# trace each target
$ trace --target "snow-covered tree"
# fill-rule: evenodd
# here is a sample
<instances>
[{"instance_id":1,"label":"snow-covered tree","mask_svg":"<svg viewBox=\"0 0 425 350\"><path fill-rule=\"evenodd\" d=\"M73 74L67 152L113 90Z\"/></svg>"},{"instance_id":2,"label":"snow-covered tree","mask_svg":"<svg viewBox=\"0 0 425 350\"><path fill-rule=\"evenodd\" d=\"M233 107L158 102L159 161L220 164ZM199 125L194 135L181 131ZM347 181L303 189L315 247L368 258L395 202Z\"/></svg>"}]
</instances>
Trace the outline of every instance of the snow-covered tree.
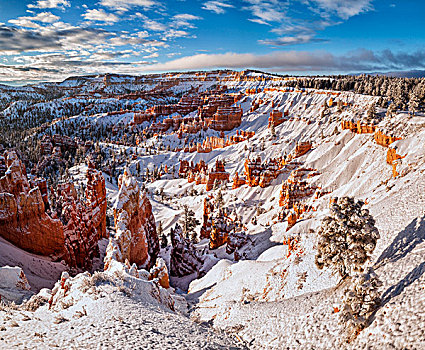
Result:
<instances>
[{"instance_id":1,"label":"snow-covered tree","mask_svg":"<svg viewBox=\"0 0 425 350\"><path fill-rule=\"evenodd\" d=\"M367 111L367 119L369 122L375 119L376 115L376 107L374 103L370 105Z\"/></svg>"},{"instance_id":2,"label":"snow-covered tree","mask_svg":"<svg viewBox=\"0 0 425 350\"><path fill-rule=\"evenodd\" d=\"M408 108L412 115L415 115L417 111L418 112L420 104L420 98L417 92L415 91L413 91L409 96Z\"/></svg>"},{"instance_id":3,"label":"snow-covered tree","mask_svg":"<svg viewBox=\"0 0 425 350\"><path fill-rule=\"evenodd\" d=\"M193 232L196 226L197 226L201 223L197 219L196 220L194 211L190 209L187 205L184 205L183 217L182 217L180 221L181 223L183 232L186 238L189 238L189 234Z\"/></svg>"},{"instance_id":4,"label":"snow-covered tree","mask_svg":"<svg viewBox=\"0 0 425 350\"><path fill-rule=\"evenodd\" d=\"M363 264L369 259L371 254L375 248L379 234L378 230L375 226L375 221L367 209L362 209L364 202L359 200L355 202L354 198L348 197L337 198L331 207L330 214L322 222L319 232L318 252L316 256L316 264L318 268L329 267L336 269L342 278L357 272L361 272Z\"/></svg>"},{"instance_id":5,"label":"snow-covered tree","mask_svg":"<svg viewBox=\"0 0 425 350\"><path fill-rule=\"evenodd\" d=\"M168 240L166 235L164 234L162 234L161 239L161 248L166 248L168 245Z\"/></svg>"},{"instance_id":6,"label":"snow-covered tree","mask_svg":"<svg viewBox=\"0 0 425 350\"><path fill-rule=\"evenodd\" d=\"M397 110L396 106L392 101L388 107L386 114L387 117L391 117L395 114Z\"/></svg>"},{"instance_id":7,"label":"snow-covered tree","mask_svg":"<svg viewBox=\"0 0 425 350\"><path fill-rule=\"evenodd\" d=\"M368 270L364 273L355 274L352 278L350 288L346 289L343 301L343 307L341 311L341 321L349 331L360 331L366 327L368 319L371 315L380 305L381 301L379 289L382 285L382 283L372 268L368 268Z\"/></svg>"}]
</instances>

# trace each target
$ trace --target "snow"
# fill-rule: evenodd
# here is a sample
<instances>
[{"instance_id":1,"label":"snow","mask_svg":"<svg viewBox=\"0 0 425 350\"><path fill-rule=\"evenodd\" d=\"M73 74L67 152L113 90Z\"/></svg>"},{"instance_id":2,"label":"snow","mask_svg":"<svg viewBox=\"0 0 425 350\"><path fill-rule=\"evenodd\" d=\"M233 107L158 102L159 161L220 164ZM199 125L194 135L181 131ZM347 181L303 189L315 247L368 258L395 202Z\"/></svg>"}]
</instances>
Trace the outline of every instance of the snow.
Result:
<instances>
[{"instance_id":1,"label":"snow","mask_svg":"<svg viewBox=\"0 0 425 350\"><path fill-rule=\"evenodd\" d=\"M425 349L425 221L424 217L425 199L425 118L421 116L410 118L403 112L381 121L377 126L404 138L391 144L403 158L396 167L401 176L393 178L391 166L386 163L387 148L377 145L372 134L356 134L340 128L341 119L359 120L376 97L343 92L336 98L353 103L340 114L333 108L321 119L322 106L330 97L325 93L308 89L303 92L263 92L245 97L241 102L244 113L240 130L252 130L256 133L253 139L205 154L161 151L153 155L140 154L128 164L133 175L138 162L143 173L161 165L178 168L179 160L197 161L204 160L210 168L217 159L225 159L225 169L233 176L238 171L242 176L244 159L260 156L263 161L291 152L298 141L312 141L313 149L297 160L321 174L306 180L331 192L318 199L305 200L316 209L307 213L287 232L287 222L276 223L280 190L291 171L284 172L266 188L243 186L232 191L230 183L223 190L224 203L241 217L251 241L241 251L246 259L236 262L222 248L212 251L208 249L206 239L195 246L206 254L206 275L195 280L196 274L180 279L170 279L180 294L188 288L188 294L183 294L190 304L190 317L197 322L212 324L216 331L225 331L241 340L251 349L349 349L368 348ZM67 309L51 312L44 305L35 312L12 311L13 317L0 310L0 327L7 327L0 333L9 348L25 346L75 348L105 347L128 348L140 347L155 348L229 348L235 345L228 338L171 311L161 303L137 292L129 297L121 292L116 285L101 285L98 299L85 295ZM349 285L329 269L318 270L315 264L318 228L322 219L329 213L329 199L338 196L353 196L366 201L366 206L375 220L381 236L369 262L383 283L380 291L383 302L371 319L371 324L350 343L345 342L345 329L340 323L340 312L344 289ZM184 204L195 211L195 217L202 221L202 202L207 195L204 185L189 184L186 179L172 179L168 177L146 184L157 223L161 221L165 234L178 222ZM44 286L51 288L65 266L21 251L0 240L0 265L21 266L35 292ZM287 110L291 118L275 128L277 139L271 140L267 124L271 109ZM74 117L92 123L128 123L131 115L107 116L104 112L91 115ZM273 87L271 82L239 81L222 81L235 92L257 87ZM175 148L180 142L175 135L167 134L139 146L139 150L148 145L161 144ZM108 200L114 203L118 194L117 185L107 182ZM102 82L100 77L84 80L84 90L89 91ZM173 91L180 93L190 89L191 82L186 81L172 87ZM287 238L297 238L299 248L289 255ZM251 102L260 98L266 101L255 112L249 112ZM203 91L218 81L207 81L195 84ZM58 313L69 320L59 324L53 322ZM104 142L101 146L113 149L129 149ZM74 318L84 305L88 316ZM161 256L168 262L169 249L162 249ZM170 199L165 201L157 193L161 188ZM64 85L73 86L82 82L68 80ZM14 320L19 324L19 333L10 325ZM85 169L76 167L70 170L81 174ZM257 206L266 210L263 214L257 214ZM257 219L257 226L250 221L254 215ZM185 73L180 76L190 78L192 73ZM210 131L202 137L218 134ZM147 90L155 85L143 84ZM193 188L198 194L189 196ZM24 314L32 319L24 321ZM172 298L179 297L171 292Z\"/></svg>"},{"instance_id":2,"label":"snow","mask_svg":"<svg viewBox=\"0 0 425 350\"><path fill-rule=\"evenodd\" d=\"M243 348L226 336L215 333L208 327L196 324L183 315L173 312L162 305L153 301L145 294L126 290L107 283L101 283L96 288L92 295L84 294L70 306L60 311L49 311L47 304L32 312L21 310L12 310L6 313L0 310L1 348L23 349L28 347L40 349L63 348L71 348L90 349L94 348L127 349L143 348L172 349L235 349Z\"/></svg>"}]
</instances>

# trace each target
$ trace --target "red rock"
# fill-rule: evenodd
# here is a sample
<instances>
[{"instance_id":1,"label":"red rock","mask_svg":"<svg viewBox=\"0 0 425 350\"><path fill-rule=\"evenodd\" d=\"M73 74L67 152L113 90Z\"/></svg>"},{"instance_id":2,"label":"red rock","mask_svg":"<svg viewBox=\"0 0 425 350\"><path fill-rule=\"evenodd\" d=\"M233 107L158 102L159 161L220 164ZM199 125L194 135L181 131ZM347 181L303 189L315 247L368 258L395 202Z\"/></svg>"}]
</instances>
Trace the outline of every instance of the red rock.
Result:
<instances>
[{"instance_id":1,"label":"red rock","mask_svg":"<svg viewBox=\"0 0 425 350\"><path fill-rule=\"evenodd\" d=\"M7 240L22 249L40 255L52 255L63 258L69 262L69 256L65 248L65 240L62 223L58 220L54 220L50 216L46 214L44 202L40 191L38 187L31 189L27 180L25 166L19 159L15 152L5 152L5 163L8 168L5 175L0 180L0 235Z\"/></svg>"},{"instance_id":2,"label":"red rock","mask_svg":"<svg viewBox=\"0 0 425 350\"><path fill-rule=\"evenodd\" d=\"M262 163L261 158L257 157L258 158L253 160L247 159L245 162L244 167L245 169L246 183L251 187L259 186L263 188L269 186L271 182L278 177L285 162L283 158L279 158L271 159L266 163Z\"/></svg>"},{"instance_id":3,"label":"red rock","mask_svg":"<svg viewBox=\"0 0 425 350\"><path fill-rule=\"evenodd\" d=\"M91 269L93 258L99 257L98 242L101 238L106 237L106 194L105 181L101 172L96 170L93 164L89 162L87 173L87 184L85 196L86 201L80 201L77 197L76 191L72 183L66 183L59 185L56 193L54 193L58 206L56 214L60 219L63 225L62 229L65 237L65 247L69 255L69 265L86 269Z\"/></svg>"},{"instance_id":4,"label":"red rock","mask_svg":"<svg viewBox=\"0 0 425 350\"><path fill-rule=\"evenodd\" d=\"M25 167L14 152L6 152L6 162L8 169L4 177L0 178L0 211L4 213L0 220L0 235L22 249L40 255L51 255L65 260L70 266L82 268L90 268L93 257L98 255L97 241L106 235L106 194L103 177L100 172L88 179L88 189L92 188L87 197L91 199L86 203L79 202L76 197L76 193L72 184L64 184L59 187L57 192L52 193L53 197L57 198L58 210L55 214L60 220L54 219L46 213L47 193L47 186L44 179L38 179L33 182L33 189L27 181ZM94 178L98 183L93 185Z\"/></svg>"},{"instance_id":5,"label":"red rock","mask_svg":"<svg viewBox=\"0 0 425 350\"><path fill-rule=\"evenodd\" d=\"M240 126L241 122L241 118L243 114L242 107L218 107L217 111L207 125L211 128L218 131L229 131L235 128Z\"/></svg>"},{"instance_id":6,"label":"red rock","mask_svg":"<svg viewBox=\"0 0 425 350\"><path fill-rule=\"evenodd\" d=\"M403 158L407 155L402 156L396 153L396 149L392 148L389 148L387 152L386 160L387 164L391 165L392 167L393 177L397 177L399 174L397 171L398 160Z\"/></svg>"},{"instance_id":7,"label":"red rock","mask_svg":"<svg viewBox=\"0 0 425 350\"><path fill-rule=\"evenodd\" d=\"M228 182L230 177L230 174L225 171L224 165L222 161L216 160L215 167L215 169L214 169L208 173L207 181L206 186L206 191L207 191L211 190L214 186L215 181L222 182Z\"/></svg>"},{"instance_id":8,"label":"red rock","mask_svg":"<svg viewBox=\"0 0 425 350\"><path fill-rule=\"evenodd\" d=\"M277 110L273 110L270 114L268 125L269 129L273 123L275 127L281 124L285 121L285 117L289 115L289 113L288 111L282 112Z\"/></svg>"},{"instance_id":9,"label":"red rock","mask_svg":"<svg viewBox=\"0 0 425 350\"><path fill-rule=\"evenodd\" d=\"M153 280L157 279L160 286L167 289L170 287L168 270L164 260L161 258L157 258L155 265L151 268L148 279Z\"/></svg>"},{"instance_id":10,"label":"red rock","mask_svg":"<svg viewBox=\"0 0 425 350\"><path fill-rule=\"evenodd\" d=\"M345 120L341 122L341 127L344 131L344 129L348 129L355 133L360 134L370 133L374 133L376 128L374 125L363 124L362 125L360 119L356 124L351 121L350 121Z\"/></svg>"},{"instance_id":11,"label":"red rock","mask_svg":"<svg viewBox=\"0 0 425 350\"><path fill-rule=\"evenodd\" d=\"M312 145L310 141L309 143L308 141L306 142L298 142L295 149L295 153L293 157L294 158L296 158L301 156L305 154L310 150L312 149Z\"/></svg>"},{"instance_id":12,"label":"red rock","mask_svg":"<svg viewBox=\"0 0 425 350\"><path fill-rule=\"evenodd\" d=\"M114 207L114 215L116 234L115 239L121 253L121 262L124 262L126 258L131 264L134 263L141 267L149 269L155 262L159 252L159 240L156 231L155 220L152 211L152 207L145 191L139 189L137 182L131 175L127 168L121 176L120 175L118 184L120 189L117 197L117 201Z\"/></svg>"},{"instance_id":13,"label":"red rock","mask_svg":"<svg viewBox=\"0 0 425 350\"><path fill-rule=\"evenodd\" d=\"M239 220L230 218L228 212L225 208L220 208L212 196L204 198L203 224L201 228L201 238L206 238L210 240L209 245L210 249L215 249L227 243L226 250L230 255L246 243L247 239L246 234L242 230L242 225Z\"/></svg>"},{"instance_id":14,"label":"red rock","mask_svg":"<svg viewBox=\"0 0 425 350\"><path fill-rule=\"evenodd\" d=\"M246 180L245 177L239 177L238 172L236 172L235 177L234 175L233 180L232 189L236 189L240 187L245 184L246 184Z\"/></svg>"},{"instance_id":15,"label":"red rock","mask_svg":"<svg viewBox=\"0 0 425 350\"><path fill-rule=\"evenodd\" d=\"M391 135L389 136L381 132L381 130L377 130L374 135L374 139L377 143L378 144L382 146L387 147L392 143L396 141L401 139L400 137L396 137Z\"/></svg>"},{"instance_id":16,"label":"red rock","mask_svg":"<svg viewBox=\"0 0 425 350\"><path fill-rule=\"evenodd\" d=\"M301 179L312 170L308 169L300 168L293 171L286 181L282 184L282 188L280 194L279 205L287 209L293 209L294 205L299 203L303 198L312 196L315 193L316 187L309 184L305 181Z\"/></svg>"}]
</instances>

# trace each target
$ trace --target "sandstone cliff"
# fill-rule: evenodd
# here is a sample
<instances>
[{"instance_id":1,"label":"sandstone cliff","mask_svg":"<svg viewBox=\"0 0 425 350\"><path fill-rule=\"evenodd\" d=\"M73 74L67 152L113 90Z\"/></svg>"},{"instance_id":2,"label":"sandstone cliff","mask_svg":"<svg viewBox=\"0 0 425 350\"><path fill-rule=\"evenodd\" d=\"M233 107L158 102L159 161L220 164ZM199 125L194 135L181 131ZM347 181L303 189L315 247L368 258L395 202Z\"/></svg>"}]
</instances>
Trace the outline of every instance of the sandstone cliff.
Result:
<instances>
[{"instance_id":1,"label":"sandstone cliff","mask_svg":"<svg viewBox=\"0 0 425 350\"><path fill-rule=\"evenodd\" d=\"M136 180L132 176L127 168L119 179L119 193L114 208L114 215L116 234L115 240L111 239L108 248L107 254L111 259L113 255L116 260L123 262L127 259L130 263L134 263L140 267L148 268L152 267L155 262L159 252L159 241L156 231L155 220L152 211L152 207L145 191L140 190Z\"/></svg>"}]
</instances>

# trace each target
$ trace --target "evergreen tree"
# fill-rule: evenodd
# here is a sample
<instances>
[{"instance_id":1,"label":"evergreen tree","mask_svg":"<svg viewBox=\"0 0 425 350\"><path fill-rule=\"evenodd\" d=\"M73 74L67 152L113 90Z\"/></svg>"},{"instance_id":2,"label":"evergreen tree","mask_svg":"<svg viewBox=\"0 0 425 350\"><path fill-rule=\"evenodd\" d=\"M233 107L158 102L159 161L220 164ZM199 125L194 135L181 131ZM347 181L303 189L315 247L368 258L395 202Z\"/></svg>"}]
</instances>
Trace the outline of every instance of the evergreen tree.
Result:
<instances>
[{"instance_id":1,"label":"evergreen tree","mask_svg":"<svg viewBox=\"0 0 425 350\"><path fill-rule=\"evenodd\" d=\"M338 198L332 205L331 210L331 214L324 219L319 230L319 235L318 252L316 256L316 264L318 268L329 267L336 269L342 278L355 272L363 271L363 264L369 259L371 254L375 248L379 233L375 226L375 222L367 209L361 209L365 202L359 201L355 202L353 198L349 197Z\"/></svg>"},{"instance_id":2,"label":"evergreen tree","mask_svg":"<svg viewBox=\"0 0 425 350\"><path fill-rule=\"evenodd\" d=\"M161 239L161 248L166 248L168 245L168 240L166 235L164 234L162 234Z\"/></svg>"},{"instance_id":3,"label":"evergreen tree","mask_svg":"<svg viewBox=\"0 0 425 350\"><path fill-rule=\"evenodd\" d=\"M386 116L392 118L390 117L394 116L397 110L396 106L392 101L388 107L386 114Z\"/></svg>"},{"instance_id":4,"label":"evergreen tree","mask_svg":"<svg viewBox=\"0 0 425 350\"><path fill-rule=\"evenodd\" d=\"M183 206L184 211L183 212L183 216L180 220L180 222L182 226L183 232L186 238L189 238L189 234L193 232L196 227L200 224L199 220L195 218L195 214L193 210L189 209L190 208L186 205Z\"/></svg>"},{"instance_id":5,"label":"evergreen tree","mask_svg":"<svg viewBox=\"0 0 425 350\"><path fill-rule=\"evenodd\" d=\"M370 122L374 120L376 116L376 108L374 103L372 104L371 104L367 112L367 118L368 122Z\"/></svg>"},{"instance_id":6,"label":"evergreen tree","mask_svg":"<svg viewBox=\"0 0 425 350\"><path fill-rule=\"evenodd\" d=\"M382 283L372 268L368 268L368 270L364 273L355 274L352 278L350 288L346 289L343 301L343 307L341 313L341 321L345 326L350 335L355 337L358 333L360 331L366 327L368 319L372 314L381 304L379 289L382 285Z\"/></svg>"}]
</instances>

